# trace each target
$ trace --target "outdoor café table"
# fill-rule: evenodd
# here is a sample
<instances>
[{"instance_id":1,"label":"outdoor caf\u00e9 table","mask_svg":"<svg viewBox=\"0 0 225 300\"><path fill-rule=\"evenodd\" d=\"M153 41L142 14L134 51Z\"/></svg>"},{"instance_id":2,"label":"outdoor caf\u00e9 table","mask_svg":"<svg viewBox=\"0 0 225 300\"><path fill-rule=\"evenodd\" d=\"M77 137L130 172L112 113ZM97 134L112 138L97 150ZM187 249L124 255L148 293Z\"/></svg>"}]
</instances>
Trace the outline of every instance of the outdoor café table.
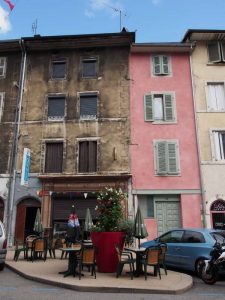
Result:
<instances>
[{"instance_id":1,"label":"outdoor caf\u00e9 table","mask_svg":"<svg viewBox=\"0 0 225 300\"><path fill-rule=\"evenodd\" d=\"M146 248L136 248L130 247L126 247L123 249L127 251L134 252L136 255L136 271L135 269L134 274L136 277L140 277L138 276L144 274L144 272L142 268L142 265L141 260L143 255L146 250Z\"/></svg>"},{"instance_id":2,"label":"outdoor caf\u00e9 table","mask_svg":"<svg viewBox=\"0 0 225 300\"><path fill-rule=\"evenodd\" d=\"M69 253L68 265L68 269L65 271L59 272L59 274L64 274L64 278L70 275L76 276L74 275L78 275L80 274L76 271L77 263L77 256L79 253L81 249L81 247L70 247L66 248L59 248L59 250L64 251L67 253Z\"/></svg>"}]
</instances>

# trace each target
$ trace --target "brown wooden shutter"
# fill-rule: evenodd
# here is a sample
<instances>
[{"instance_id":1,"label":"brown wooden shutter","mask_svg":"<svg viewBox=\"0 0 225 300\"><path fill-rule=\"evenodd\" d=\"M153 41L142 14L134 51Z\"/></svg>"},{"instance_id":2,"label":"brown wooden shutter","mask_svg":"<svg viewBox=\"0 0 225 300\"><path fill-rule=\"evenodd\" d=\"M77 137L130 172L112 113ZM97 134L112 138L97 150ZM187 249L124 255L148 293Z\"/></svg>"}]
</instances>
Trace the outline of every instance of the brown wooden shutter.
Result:
<instances>
[{"instance_id":1,"label":"brown wooden shutter","mask_svg":"<svg viewBox=\"0 0 225 300\"><path fill-rule=\"evenodd\" d=\"M62 172L63 154L63 143L61 142L59 143L46 143L46 144L45 171L47 173L60 173Z\"/></svg>"},{"instance_id":2,"label":"brown wooden shutter","mask_svg":"<svg viewBox=\"0 0 225 300\"><path fill-rule=\"evenodd\" d=\"M97 142L95 141L83 141L79 143L79 172L96 172L97 168Z\"/></svg>"},{"instance_id":3,"label":"brown wooden shutter","mask_svg":"<svg viewBox=\"0 0 225 300\"><path fill-rule=\"evenodd\" d=\"M95 141L90 141L89 144L89 172L96 172L97 168L97 142Z\"/></svg>"}]
</instances>

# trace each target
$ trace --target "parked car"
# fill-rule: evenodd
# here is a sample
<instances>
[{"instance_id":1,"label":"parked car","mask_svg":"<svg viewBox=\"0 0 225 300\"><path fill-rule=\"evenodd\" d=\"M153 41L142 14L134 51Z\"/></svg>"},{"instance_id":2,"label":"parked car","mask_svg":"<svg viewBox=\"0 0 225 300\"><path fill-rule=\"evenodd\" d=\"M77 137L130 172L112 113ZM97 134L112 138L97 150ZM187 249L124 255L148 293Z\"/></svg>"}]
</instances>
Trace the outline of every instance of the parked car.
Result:
<instances>
[{"instance_id":1,"label":"parked car","mask_svg":"<svg viewBox=\"0 0 225 300\"><path fill-rule=\"evenodd\" d=\"M178 268L186 270L194 271L199 275L199 268L203 261L210 258L210 252L212 248L216 241L222 244L225 240L225 230L207 229L199 229L195 228L191 229L190 228L181 228L168 231L157 238L153 240L142 243L141 246L147 248L158 244L163 242L167 244L168 248L166 253L165 262L167 266Z\"/></svg>"},{"instance_id":2,"label":"parked car","mask_svg":"<svg viewBox=\"0 0 225 300\"><path fill-rule=\"evenodd\" d=\"M3 270L5 265L5 261L7 250L7 242L5 229L3 224L0 220L0 271L2 271Z\"/></svg>"}]
</instances>

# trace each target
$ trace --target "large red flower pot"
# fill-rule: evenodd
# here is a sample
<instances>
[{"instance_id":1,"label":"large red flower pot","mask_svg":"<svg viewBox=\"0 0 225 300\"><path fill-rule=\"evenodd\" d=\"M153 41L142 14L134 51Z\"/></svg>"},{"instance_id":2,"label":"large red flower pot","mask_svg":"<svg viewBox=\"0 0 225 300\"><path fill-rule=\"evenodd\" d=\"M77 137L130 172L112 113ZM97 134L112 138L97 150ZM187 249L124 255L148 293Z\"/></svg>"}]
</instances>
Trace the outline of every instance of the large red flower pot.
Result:
<instances>
[{"instance_id":1,"label":"large red flower pot","mask_svg":"<svg viewBox=\"0 0 225 300\"><path fill-rule=\"evenodd\" d=\"M122 248L124 244L125 237L125 233L123 232L92 232L91 234L91 238L93 243L96 248L96 261L98 272L107 273L112 273L116 272L117 265L118 263L118 259L117 254L115 248L115 244L119 245Z\"/></svg>"}]
</instances>

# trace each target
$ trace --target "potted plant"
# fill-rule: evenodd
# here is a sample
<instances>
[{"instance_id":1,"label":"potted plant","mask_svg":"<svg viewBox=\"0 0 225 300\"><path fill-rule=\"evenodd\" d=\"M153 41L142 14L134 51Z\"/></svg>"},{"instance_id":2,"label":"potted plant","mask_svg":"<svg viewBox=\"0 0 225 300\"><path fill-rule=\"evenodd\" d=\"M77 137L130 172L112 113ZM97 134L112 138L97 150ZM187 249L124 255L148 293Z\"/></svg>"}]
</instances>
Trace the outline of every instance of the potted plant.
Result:
<instances>
[{"instance_id":1,"label":"potted plant","mask_svg":"<svg viewBox=\"0 0 225 300\"><path fill-rule=\"evenodd\" d=\"M96 258L97 267L99 272L111 273L116 271L118 260L117 255L115 249L116 244L122 248L126 237L127 228L129 227L125 217L125 201L127 201L127 195L119 189L110 188L106 187L101 191L97 195L97 204L96 209L98 213L98 220L96 224L92 226L91 231L91 238L93 243L97 249Z\"/></svg>"}]
</instances>

